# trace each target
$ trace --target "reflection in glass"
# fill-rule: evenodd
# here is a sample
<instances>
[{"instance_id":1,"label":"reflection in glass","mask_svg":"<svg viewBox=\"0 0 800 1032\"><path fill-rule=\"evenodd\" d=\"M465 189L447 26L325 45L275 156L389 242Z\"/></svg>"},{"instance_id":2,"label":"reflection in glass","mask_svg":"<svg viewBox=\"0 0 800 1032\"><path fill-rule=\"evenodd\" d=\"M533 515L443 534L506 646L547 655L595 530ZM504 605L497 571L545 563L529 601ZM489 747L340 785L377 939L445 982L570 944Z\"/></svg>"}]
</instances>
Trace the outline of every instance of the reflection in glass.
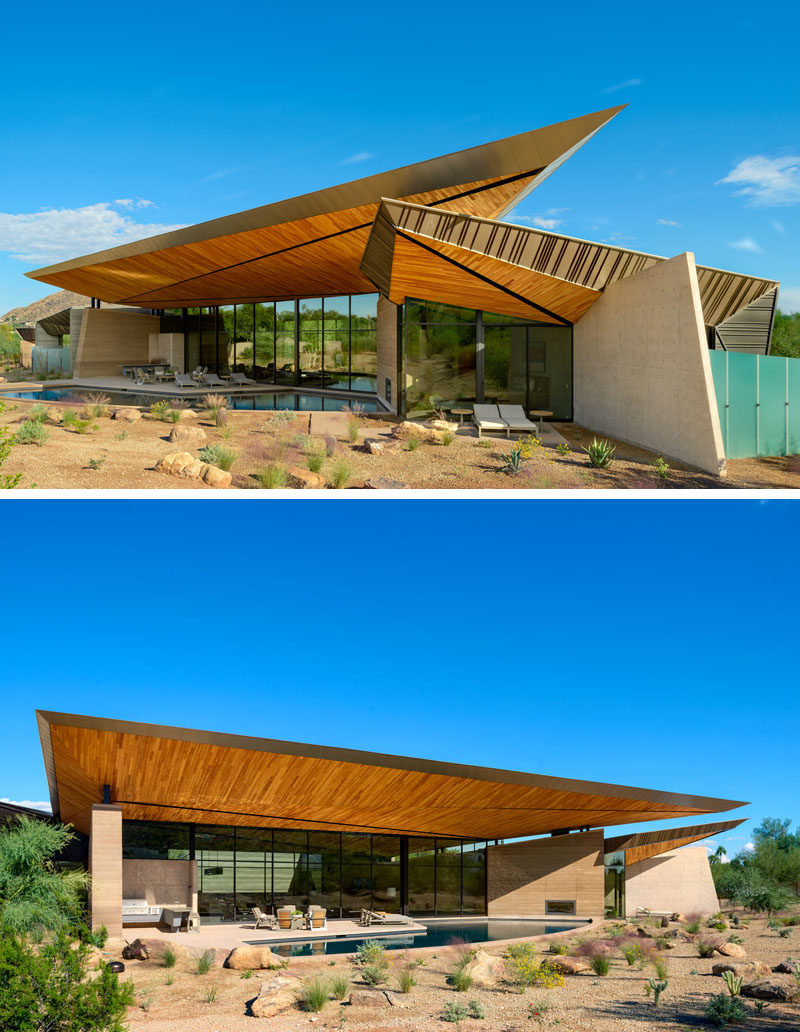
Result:
<instances>
[{"instance_id":1,"label":"reflection in glass","mask_svg":"<svg viewBox=\"0 0 800 1032\"><path fill-rule=\"evenodd\" d=\"M295 303L291 301L276 302L276 336L275 355L276 383L295 383Z\"/></svg>"},{"instance_id":2,"label":"reflection in glass","mask_svg":"<svg viewBox=\"0 0 800 1032\"><path fill-rule=\"evenodd\" d=\"M274 303L255 303L254 308L254 328L255 360L252 377L260 381L274 382L275 369L275 308Z\"/></svg>"},{"instance_id":3,"label":"reflection in glass","mask_svg":"<svg viewBox=\"0 0 800 1032\"><path fill-rule=\"evenodd\" d=\"M309 386L322 386L322 342L323 316L321 299L307 299L300 302L299 309L299 350L300 372L302 382Z\"/></svg>"}]
</instances>

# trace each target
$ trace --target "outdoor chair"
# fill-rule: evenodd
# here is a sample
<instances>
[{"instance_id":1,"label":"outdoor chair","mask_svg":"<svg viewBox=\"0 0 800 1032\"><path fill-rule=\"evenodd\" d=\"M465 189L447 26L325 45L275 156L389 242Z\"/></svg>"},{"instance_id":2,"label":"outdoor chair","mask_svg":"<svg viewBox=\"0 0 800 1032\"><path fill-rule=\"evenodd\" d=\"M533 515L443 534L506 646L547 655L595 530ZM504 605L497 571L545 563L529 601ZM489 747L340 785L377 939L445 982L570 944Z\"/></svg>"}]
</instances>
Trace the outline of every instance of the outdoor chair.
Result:
<instances>
[{"instance_id":1,"label":"outdoor chair","mask_svg":"<svg viewBox=\"0 0 800 1032\"><path fill-rule=\"evenodd\" d=\"M375 924L386 925L390 924L407 925L413 923L412 919L404 915L396 914L391 914L381 911L375 911L367 909L362 909L359 924L365 926L369 926Z\"/></svg>"},{"instance_id":2,"label":"outdoor chair","mask_svg":"<svg viewBox=\"0 0 800 1032\"><path fill-rule=\"evenodd\" d=\"M327 930L327 912L326 908L315 905L309 906L309 918L310 928Z\"/></svg>"},{"instance_id":3,"label":"outdoor chair","mask_svg":"<svg viewBox=\"0 0 800 1032\"><path fill-rule=\"evenodd\" d=\"M155 377L147 372L142 367L135 367L135 381L137 385L142 385L155 382Z\"/></svg>"},{"instance_id":4,"label":"outdoor chair","mask_svg":"<svg viewBox=\"0 0 800 1032\"><path fill-rule=\"evenodd\" d=\"M256 385L256 381L248 377L242 373L232 373L230 377L230 382L235 385Z\"/></svg>"},{"instance_id":5,"label":"outdoor chair","mask_svg":"<svg viewBox=\"0 0 800 1032\"><path fill-rule=\"evenodd\" d=\"M251 911L255 920L255 929L264 928L271 930L275 930L279 927L277 919L274 916L266 914L257 907L252 907Z\"/></svg>"},{"instance_id":6,"label":"outdoor chair","mask_svg":"<svg viewBox=\"0 0 800 1032\"><path fill-rule=\"evenodd\" d=\"M498 407L500 416L508 425L509 430L514 431L524 431L530 433L538 432L537 425L527 418L521 405L505 404L500 404Z\"/></svg>"},{"instance_id":7,"label":"outdoor chair","mask_svg":"<svg viewBox=\"0 0 800 1032\"><path fill-rule=\"evenodd\" d=\"M282 929L291 929L292 925L292 919L294 912L294 906L278 907L277 914L278 925Z\"/></svg>"},{"instance_id":8,"label":"outdoor chair","mask_svg":"<svg viewBox=\"0 0 800 1032\"><path fill-rule=\"evenodd\" d=\"M478 429L478 436L481 437L483 431L505 431L507 437L509 430L508 425L505 420L501 417L497 406L488 404L478 404L476 403L473 408L473 420Z\"/></svg>"},{"instance_id":9,"label":"outdoor chair","mask_svg":"<svg viewBox=\"0 0 800 1032\"><path fill-rule=\"evenodd\" d=\"M202 367L198 365L195 369L191 374L191 376L197 378L201 378L208 371L208 367L204 366Z\"/></svg>"},{"instance_id":10,"label":"outdoor chair","mask_svg":"<svg viewBox=\"0 0 800 1032\"><path fill-rule=\"evenodd\" d=\"M175 385L179 387L186 387L195 388L197 385L190 374L176 373L175 378Z\"/></svg>"},{"instance_id":11,"label":"outdoor chair","mask_svg":"<svg viewBox=\"0 0 800 1032\"><path fill-rule=\"evenodd\" d=\"M216 373L203 373L203 385L226 388L227 386L226 382L219 377Z\"/></svg>"}]
</instances>

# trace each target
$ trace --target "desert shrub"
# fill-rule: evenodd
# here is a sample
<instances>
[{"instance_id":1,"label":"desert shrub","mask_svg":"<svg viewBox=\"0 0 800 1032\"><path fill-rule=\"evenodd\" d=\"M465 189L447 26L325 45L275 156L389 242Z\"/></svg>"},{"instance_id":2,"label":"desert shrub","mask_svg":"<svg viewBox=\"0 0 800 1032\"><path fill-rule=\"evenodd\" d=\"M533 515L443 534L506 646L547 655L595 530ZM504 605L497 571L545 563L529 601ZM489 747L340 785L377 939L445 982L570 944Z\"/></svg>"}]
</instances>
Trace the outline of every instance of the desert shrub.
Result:
<instances>
[{"instance_id":1,"label":"desert shrub","mask_svg":"<svg viewBox=\"0 0 800 1032\"><path fill-rule=\"evenodd\" d=\"M659 455L653 463L654 471L659 478L664 479L669 479L670 475L670 465Z\"/></svg>"},{"instance_id":2,"label":"desert shrub","mask_svg":"<svg viewBox=\"0 0 800 1032\"><path fill-rule=\"evenodd\" d=\"M739 936L735 934L730 934L727 939L727 942L734 944L739 944L739 945L743 944L744 940Z\"/></svg>"},{"instance_id":3,"label":"desert shrub","mask_svg":"<svg viewBox=\"0 0 800 1032\"><path fill-rule=\"evenodd\" d=\"M151 404L150 409L150 415L155 419L163 421L168 421L171 408L170 402L163 399Z\"/></svg>"},{"instance_id":4,"label":"desert shrub","mask_svg":"<svg viewBox=\"0 0 800 1032\"><path fill-rule=\"evenodd\" d=\"M792 899L787 892L775 885L755 885L745 890L742 896L742 900L746 909L753 913L766 913L770 916L788 905Z\"/></svg>"},{"instance_id":5,"label":"desert shrub","mask_svg":"<svg viewBox=\"0 0 800 1032\"><path fill-rule=\"evenodd\" d=\"M707 926L717 931L723 931L727 930L729 926L728 926L727 922L720 920L713 921L709 921Z\"/></svg>"},{"instance_id":6,"label":"desert shrub","mask_svg":"<svg viewBox=\"0 0 800 1032\"><path fill-rule=\"evenodd\" d=\"M778 935L783 938L788 938L792 936L792 929L788 927L784 927L779 930Z\"/></svg>"},{"instance_id":7,"label":"desert shrub","mask_svg":"<svg viewBox=\"0 0 800 1032\"><path fill-rule=\"evenodd\" d=\"M203 448L198 452L198 457L204 462L216 466L225 471L229 471L234 464L238 456L238 452L234 449L228 447L219 443L214 444Z\"/></svg>"},{"instance_id":8,"label":"desert shrub","mask_svg":"<svg viewBox=\"0 0 800 1032\"><path fill-rule=\"evenodd\" d=\"M107 395L101 392L96 392L80 395L82 401L83 401L87 418L95 419L107 416L110 399Z\"/></svg>"},{"instance_id":9,"label":"desert shrub","mask_svg":"<svg viewBox=\"0 0 800 1032\"><path fill-rule=\"evenodd\" d=\"M218 991L216 986L212 986L207 988L204 990L203 997L206 1003L212 1003L216 1001Z\"/></svg>"},{"instance_id":10,"label":"desert shrub","mask_svg":"<svg viewBox=\"0 0 800 1032\"><path fill-rule=\"evenodd\" d=\"M99 428L98 424L92 422L88 419L82 419L76 418L71 422L71 427L75 433L83 435L88 433L97 431Z\"/></svg>"},{"instance_id":11,"label":"desert shrub","mask_svg":"<svg viewBox=\"0 0 800 1032\"><path fill-rule=\"evenodd\" d=\"M318 473L321 471L325 456L319 453L312 453L307 456L307 467L311 472Z\"/></svg>"},{"instance_id":12,"label":"desert shrub","mask_svg":"<svg viewBox=\"0 0 800 1032\"><path fill-rule=\"evenodd\" d=\"M216 956L215 951L210 949L204 951L202 955L196 959L196 974L201 975L206 975L214 964Z\"/></svg>"},{"instance_id":13,"label":"desert shrub","mask_svg":"<svg viewBox=\"0 0 800 1032\"><path fill-rule=\"evenodd\" d=\"M800 915L796 915L794 916L784 917L780 919L782 924L787 927L800 925Z\"/></svg>"},{"instance_id":14,"label":"desert shrub","mask_svg":"<svg viewBox=\"0 0 800 1032\"><path fill-rule=\"evenodd\" d=\"M43 404L39 403L32 406L28 415L29 420L40 423L45 423L48 419L48 408Z\"/></svg>"},{"instance_id":15,"label":"desert shrub","mask_svg":"<svg viewBox=\"0 0 800 1032\"><path fill-rule=\"evenodd\" d=\"M319 977L315 977L304 982L300 990L299 1001L300 1005L303 1010L316 1013L322 1011L329 997L329 989L326 981Z\"/></svg>"},{"instance_id":16,"label":"desert shrub","mask_svg":"<svg viewBox=\"0 0 800 1032\"><path fill-rule=\"evenodd\" d=\"M511 980L523 989L529 986L540 986L548 988L563 984L563 975L551 964L537 955L535 943L530 942L509 945L504 955Z\"/></svg>"},{"instance_id":17,"label":"desert shrub","mask_svg":"<svg viewBox=\"0 0 800 1032\"><path fill-rule=\"evenodd\" d=\"M566 955L567 951L567 946L563 943L554 943L556 942L550 944L549 951L551 954L558 955Z\"/></svg>"},{"instance_id":18,"label":"desert shrub","mask_svg":"<svg viewBox=\"0 0 800 1032\"><path fill-rule=\"evenodd\" d=\"M356 952L355 963L364 966L375 964L387 964L385 947L379 940L373 939L367 939L358 946Z\"/></svg>"},{"instance_id":19,"label":"desert shrub","mask_svg":"<svg viewBox=\"0 0 800 1032\"><path fill-rule=\"evenodd\" d=\"M718 1027L743 1021L747 1015L747 1011L739 999L721 992L712 998L705 1009L705 1013L710 1022Z\"/></svg>"},{"instance_id":20,"label":"desert shrub","mask_svg":"<svg viewBox=\"0 0 800 1032\"><path fill-rule=\"evenodd\" d=\"M667 980L663 977L660 981L651 978L648 981L649 988L653 994L653 1002L656 1008L659 1004L661 994L667 989L669 984Z\"/></svg>"},{"instance_id":21,"label":"desert shrub","mask_svg":"<svg viewBox=\"0 0 800 1032\"><path fill-rule=\"evenodd\" d=\"M171 971L164 979L164 984L168 986L174 984L175 976Z\"/></svg>"},{"instance_id":22,"label":"desert shrub","mask_svg":"<svg viewBox=\"0 0 800 1032\"><path fill-rule=\"evenodd\" d=\"M468 1010L464 1003L460 1001L453 1001L446 1004L443 1009L441 1015L441 1020L452 1023L458 1024L468 1016Z\"/></svg>"},{"instance_id":23,"label":"desert shrub","mask_svg":"<svg viewBox=\"0 0 800 1032\"><path fill-rule=\"evenodd\" d=\"M67 408L63 410L61 418L62 426L69 427L74 423L77 418L77 412L73 409Z\"/></svg>"},{"instance_id":24,"label":"desert shrub","mask_svg":"<svg viewBox=\"0 0 800 1032\"><path fill-rule=\"evenodd\" d=\"M628 966L632 966L644 960L644 951L639 943L634 942L620 947L620 951L627 962Z\"/></svg>"},{"instance_id":25,"label":"desert shrub","mask_svg":"<svg viewBox=\"0 0 800 1032\"><path fill-rule=\"evenodd\" d=\"M271 417L270 422L266 427L268 429L271 423L278 426L287 425L293 422L296 417L296 413L289 410L278 410L273 413Z\"/></svg>"},{"instance_id":26,"label":"desert shrub","mask_svg":"<svg viewBox=\"0 0 800 1032\"><path fill-rule=\"evenodd\" d=\"M40 422L28 419L22 423L16 433L16 440L19 444L28 445L35 445L42 446L48 439L50 435L50 431Z\"/></svg>"},{"instance_id":27,"label":"desert shrub","mask_svg":"<svg viewBox=\"0 0 800 1032\"><path fill-rule=\"evenodd\" d=\"M100 470L106 461L107 456L102 456L95 458L89 458L88 463L89 468L96 471Z\"/></svg>"},{"instance_id":28,"label":"desert shrub","mask_svg":"<svg viewBox=\"0 0 800 1032\"><path fill-rule=\"evenodd\" d=\"M448 446L452 443L455 438L455 434L451 431L443 431L441 435L441 442L443 446Z\"/></svg>"},{"instance_id":29,"label":"desert shrub","mask_svg":"<svg viewBox=\"0 0 800 1032\"><path fill-rule=\"evenodd\" d=\"M596 954L590 961L592 969L598 976L604 976L608 974L610 967L610 963L607 956L603 954Z\"/></svg>"},{"instance_id":30,"label":"desert shrub","mask_svg":"<svg viewBox=\"0 0 800 1032\"><path fill-rule=\"evenodd\" d=\"M343 489L351 478L353 473L353 468L349 461L343 456L335 461L330 468L329 475L332 486L338 489Z\"/></svg>"},{"instance_id":31,"label":"desert shrub","mask_svg":"<svg viewBox=\"0 0 800 1032\"><path fill-rule=\"evenodd\" d=\"M663 981L667 978L668 972L668 966L665 958L655 954L651 959L651 962L658 978Z\"/></svg>"},{"instance_id":32,"label":"desert shrub","mask_svg":"<svg viewBox=\"0 0 800 1032\"><path fill-rule=\"evenodd\" d=\"M348 423L348 438L351 444L355 444L359 441L359 423L355 420L350 420Z\"/></svg>"},{"instance_id":33,"label":"desert shrub","mask_svg":"<svg viewBox=\"0 0 800 1032\"><path fill-rule=\"evenodd\" d=\"M696 919L688 921L685 926L685 930L690 934L697 934L700 929L700 921Z\"/></svg>"},{"instance_id":34,"label":"desert shrub","mask_svg":"<svg viewBox=\"0 0 800 1032\"><path fill-rule=\"evenodd\" d=\"M413 973L413 967L406 965L399 973L397 977L399 991L405 994L410 993L413 988L417 983Z\"/></svg>"},{"instance_id":35,"label":"desert shrub","mask_svg":"<svg viewBox=\"0 0 800 1032\"><path fill-rule=\"evenodd\" d=\"M330 983L330 991L334 998L340 1001L346 997L349 986L349 981L345 976L341 975L332 979Z\"/></svg>"},{"instance_id":36,"label":"desert shrub","mask_svg":"<svg viewBox=\"0 0 800 1032\"><path fill-rule=\"evenodd\" d=\"M220 410L226 407L227 403L225 396L219 394L209 393L203 397L203 404L208 416L216 422L217 415Z\"/></svg>"},{"instance_id":37,"label":"desert shrub","mask_svg":"<svg viewBox=\"0 0 800 1032\"><path fill-rule=\"evenodd\" d=\"M615 450L615 446L611 446L607 440L603 439L599 442L595 437L587 450L590 463L593 467L601 469L606 469L610 467L612 463Z\"/></svg>"},{"instance_id":38,"label":"desert shrub","mask_svg":"<svg viewBox=\"0 0 800 1032\"><path fill-rule=\"evenodd\" d=\"M707 941L699 941L697 944L698 956L702 958L707 958L712 956L716 947L715 943Z\"/></svg>"},{"instance_id":39,"label":"desert shrub","mask_svg":"<svg viewBox=\"0 0 800 1032\"><path fill-rule=\"evenodd\" d=\"M174 950L169 946L167 946L163 953L162 957L163 963L166 968L173 968L175 965L177 960L177 956Z\"/></svg>"},{"instance_id":40,"label":"desert shrub","mask_svg":"<svg viewBox=\"0 0 800 1032\"><path fill-rule=\"evenodd\" d=\"M288 473L286 467L280 463L274 462L268 464L254 474L256 480L263 489L280 489L286 486L288 479Z\"/></svg>"},{"instance_id":41,"label":"desert shrub","mask_svg":"<svg viewBox=\"0 0 800 1032\"><path fill-rule=\"evenodd\" d=\"M567 457L571 454L571 450L568 444L562 442L557 446L556 450L559 455L563 457Z\"/></svg>"},{"instance_id":42,"label":"desert shrub","mask_svg":"<svg viewBox=\"0 0 800 1032\"><path fill-rule=\"evenodd\" d=\"M362 974L364 981L370 985L379 985L387 980L388 965L384 964L369 964L364 967Z\"/></svg>"},{"instance_id":43,"label":"desert shrub","mask_svg":"<svg viewBox=\"0 0 800 1032\"><path fill-rule=\"evenodd\" d=\"M469 1017L480 1020L485 1018L486 1016L484 1008L478 1000L473 999L468 1002L468 1011Z\"/></svg>"},{"instance_id":44,"label":"desert shrub","mask_svg":"<svg viewBox=\"0 0 800 1032\"><path fill-rule=\"evenodd\" d=\"M459 992L466 992L472 987L472 978L470 974L465 971L463 967L458 967L448 978L448 982Z\"/></svg>"},{"instance_id":45,"label":"desert shrub","mask_svg":"<svg viewBox=\"0 0 800 1032\"><path fill-rule=\"evenodd\" d=\"M174 424L176 424L181 421L182 417L180 410L171 407L166 416L166 420Z\"/></svg>"},{"instance_id":46,"label":"desert shrub","mask_svg":"<svg viewBox=\"0 0 800 1032\"><path fill-rule=\"evenodd\" d=\"M511 475L517 475L523 471L525 461L527 461L520 446L517 444L512 447L510 453L503 455L499 472Z\"/></svg>"},{"instance_id":47,"label":"desert shrub","mask_svg":"<svg viewBox=\"0 0 800 1032\"><path fill-rule=\"evenodd\" d=\"M0 468L8 458L12 449L17 442L15 437L6 426L0 425ZM0 475L0 489L14 489L19 483L22 477L21 473L15 474L4 474ZM5 408L4 403L0 400L0 414Z\"/></svg>"},{"instance_id":48,"label":"desert shrub","mask_svg":"<svg viewBox=\"0 0 800 1032\"><path fill-rule=\"evenodd\" d=\"M412 436L407 441L406 446L406 450L413 452L419 448L421 444L421 442L419 438Z\"/></svg>"},{"instance_id":49,"label":"desert shrub","mask_svg":"<svg viewBox=\"0 0 800 1032\"><path fill-rule=\"evenodd\" d=\"M240 973L240 978L246 980L252 978L254 973L253 969L249 968L245 968Z\"/></svg>"}]
</instances>

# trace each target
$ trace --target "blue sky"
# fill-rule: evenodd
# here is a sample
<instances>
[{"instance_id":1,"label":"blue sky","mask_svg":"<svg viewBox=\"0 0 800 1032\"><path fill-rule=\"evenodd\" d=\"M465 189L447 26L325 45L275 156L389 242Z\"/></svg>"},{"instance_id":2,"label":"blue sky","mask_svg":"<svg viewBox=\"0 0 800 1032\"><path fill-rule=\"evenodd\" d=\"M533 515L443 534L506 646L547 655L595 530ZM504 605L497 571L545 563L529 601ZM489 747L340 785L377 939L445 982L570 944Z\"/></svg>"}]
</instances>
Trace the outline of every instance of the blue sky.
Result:
<instances>
[{"instance_id":1,"label":"blue sky","mask_svg":"<svg viewBox=\"0 0 800 1032\"><path fill-rule=\"evenodd\" d=\"M734 854L763 816L800 817L786 734L800 725L795 636L798 560L787 543L797 536L795 502L521 501L293 502L232 507L222 502L17 501L14 522L28 547L5 549L7 639L3 660L3 746L0 752L0 797L37 802L48 798L33 709L41 708L311 742L750 801L747 824L721 839Z\"/></svg>"},{"instance_id":2,"label":"blue sky","mask_svg":"<svg viewBox=\"0 0 800 1032\"><path fill-rule=\"evenodd\" d=\"M398 7L371 3L278 5L229 0L224 8L143 0L133 8L88 2L79 10L60 4L11 5L4 15L4 36L14 44L6 60L2 110L6 155L0 171L0 313L52 291L23 277L23 271L180 225L191 224L629 101L628 109L520 205L517 217L573 235L666 255L693 249L699 262L783 281L782 308L800 310L800 110L793 47L800 21L798 4L779 0L768 10L735 0L724 6L677 1L665 8L622 2L610 9L595 4L545 5L510 0L499 9L480 4L409 0ZM27 47L47 52L32 75Z\"/></svg>"}]
</instances>

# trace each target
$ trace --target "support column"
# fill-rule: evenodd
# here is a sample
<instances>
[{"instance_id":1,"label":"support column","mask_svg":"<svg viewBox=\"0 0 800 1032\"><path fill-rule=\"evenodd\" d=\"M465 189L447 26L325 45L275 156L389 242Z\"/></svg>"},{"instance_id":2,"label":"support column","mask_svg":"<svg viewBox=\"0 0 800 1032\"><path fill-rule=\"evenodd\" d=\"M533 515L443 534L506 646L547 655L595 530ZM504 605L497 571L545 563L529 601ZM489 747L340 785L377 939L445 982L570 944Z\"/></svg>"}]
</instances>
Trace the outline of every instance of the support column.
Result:
<instances>
[{"instance_id":1,"label":"support column","mask_svg":"<svg viewBox=\"0 0 800 1032\"><path fill-rule=\"evenodd\" d=\"M89 853L89 865L91 878L90 895L90 925L93 931L105 924L110 937L120 937L122 933L122 807L115 804L94 804L92 808Z\"/></svg>"}]
</instances>

